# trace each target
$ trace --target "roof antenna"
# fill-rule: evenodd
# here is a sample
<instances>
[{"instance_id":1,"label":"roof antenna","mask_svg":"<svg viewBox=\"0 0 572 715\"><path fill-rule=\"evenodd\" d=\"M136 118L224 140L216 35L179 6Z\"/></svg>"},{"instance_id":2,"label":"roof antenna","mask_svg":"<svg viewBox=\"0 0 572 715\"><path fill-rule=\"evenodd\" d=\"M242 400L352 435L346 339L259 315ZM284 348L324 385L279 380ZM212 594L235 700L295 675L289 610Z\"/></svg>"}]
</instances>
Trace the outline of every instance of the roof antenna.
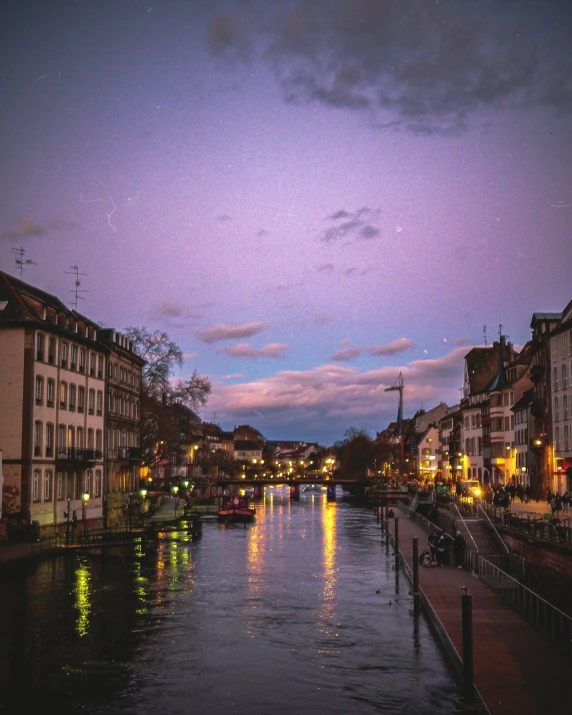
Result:
<instances>
[{"instance_id":1,"label":"roof antenna","mask_svg":"<svg viewBox=\"0 0 572 715\"><path fill-rule=\"evenodd\" d=\"M75 288L69 292L74 293L74 299L71 304L73 310L77 311L78 301L84 297L78 294L89 292L86 290L80 290L81 283L79 279L79 275L85 276L85 273L80 273L77 265L75 265L70 267L72 271L67 271L64 273L75 275Z\"/></svg>"},{"instance_id":2,"label":"roof antenna","mask_svg":"<svg viewBox=\"0 0 572 715\"><path fill-rule=\"evenodd\" d=\"M15 260L16 266L20 272L20 279L22 279L24 267L26 265L38 265L30 259L25 259L26 250L22 247L20 248L12 248L11 251L17 255Z\"/></svg>"},{"instance_id":3,"label":"roof antenna","mask_svg":"<svg viewBox=\"0 0 572 715\"><path fill-rule=\"evenodd\" d=\"M483 326L484 343L485 349L487 346L487 331L486 333L487 328L486 324L484 325Z\"/></svg>"}]
</instances>

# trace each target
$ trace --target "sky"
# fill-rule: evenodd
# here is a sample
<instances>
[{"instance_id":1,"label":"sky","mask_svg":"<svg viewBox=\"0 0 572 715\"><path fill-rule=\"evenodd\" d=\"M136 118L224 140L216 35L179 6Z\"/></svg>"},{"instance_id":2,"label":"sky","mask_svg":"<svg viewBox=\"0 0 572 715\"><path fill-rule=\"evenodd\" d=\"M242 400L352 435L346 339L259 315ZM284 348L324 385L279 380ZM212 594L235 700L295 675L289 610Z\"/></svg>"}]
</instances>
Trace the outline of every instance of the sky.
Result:
<instances>
[{"instance_id":1,"label":"sky","mask_svg":"<svg viewBox=\"0 0 572 715\"><path fill-rule=\"evenodd\" d=\"M572 3L553 0L234 0L4 0L0 5L0 267L74 306L78 279L77 309L96 323L121 331L130 326L164 330L185 354L181 377L198 372L212 380L212 394L199 416L228 430L249 423L270 440L299 440L331 445L353 427L373 436L397 416L398 391L386 391L403 375L404 416L459 401L466 352L498 338L500 328L517 347L528 341L533 312L560 312L572 298L572 52Z\"/></svg>"}]
</instances>

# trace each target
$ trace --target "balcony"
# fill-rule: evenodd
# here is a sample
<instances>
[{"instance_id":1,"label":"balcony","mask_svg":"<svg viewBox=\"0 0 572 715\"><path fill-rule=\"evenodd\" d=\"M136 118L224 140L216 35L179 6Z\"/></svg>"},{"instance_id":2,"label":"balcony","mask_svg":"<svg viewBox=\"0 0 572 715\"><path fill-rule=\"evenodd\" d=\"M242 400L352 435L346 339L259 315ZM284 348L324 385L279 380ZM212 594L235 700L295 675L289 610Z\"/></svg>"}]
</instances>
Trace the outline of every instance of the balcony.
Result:
<instances>
[{"instance_id":1,"label":"balcony","mask_svg":"<svg viewBox=\"0 0 572 715\"><path fill-rule=\"evenodd\" d=\"M134 461L141 461L141 448L139 447L121 446L117 448L117 457L119 460Z\"/></svg>"},{"instance_id":2,"label":"balcony","mask_svg":"<svg viewBox=\"0 0 572 715\"><path fill-rule=\"evenodd\" d=\"M58 447L56 455L56 461L72 463L79 468L88 468L94 465L96 461L102 460L102 452L99 450Z\"/></svg>"}]
</instances>

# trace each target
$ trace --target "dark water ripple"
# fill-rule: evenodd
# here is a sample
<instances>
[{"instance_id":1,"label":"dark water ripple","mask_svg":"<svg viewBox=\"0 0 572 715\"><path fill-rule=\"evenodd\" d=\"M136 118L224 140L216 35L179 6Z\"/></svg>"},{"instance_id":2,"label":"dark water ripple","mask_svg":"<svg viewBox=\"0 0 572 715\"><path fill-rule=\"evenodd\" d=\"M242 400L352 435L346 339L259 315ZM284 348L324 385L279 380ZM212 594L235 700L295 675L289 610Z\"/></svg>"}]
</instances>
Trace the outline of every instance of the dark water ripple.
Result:
<instances>
[{"instance_id":1,"label":"dark water ripple","mask_svg":"<svg viewBox=\"0 0 572 715\"><path fill-rule=\"evenodd\" d=\"M210 713L263 714L298 713L406 713L416 715L454 713L458 688L423 618L414 618L408 580L394 571L392 555L381 542L379 528L370 512L342 502L328 506L318 494L292 504L286 490L268 489L254 525L225 527L212 522L204 523L202 540L188 543L184 534L166 535L154 555L125 562L108 560L56 561L19 565L1 573L0 587L0 712L31 712L34 707L52 708L59 713L122 714L126 715Z\"/></svg>"}]
</instances>

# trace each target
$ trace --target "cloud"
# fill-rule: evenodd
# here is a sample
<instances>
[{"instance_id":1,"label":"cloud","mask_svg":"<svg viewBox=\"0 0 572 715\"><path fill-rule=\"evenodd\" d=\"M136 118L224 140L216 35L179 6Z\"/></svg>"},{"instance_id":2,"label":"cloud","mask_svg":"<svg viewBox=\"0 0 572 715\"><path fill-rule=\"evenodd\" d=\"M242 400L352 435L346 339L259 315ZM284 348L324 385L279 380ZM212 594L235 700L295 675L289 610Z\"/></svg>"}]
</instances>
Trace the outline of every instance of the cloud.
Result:
<instances>
[{"instance_id":1,"label":"cloud","mask_svg":"<svg viewBox=\"0 0 572 715\"><path fill-rule=\"evenodd\" d=\"M276 358L283 357L287 349L287 345L280 343L271 343L259 349L254 348L248 343L240 343L236 345L226 348L217 349L216 353L225 354L232 357L261 358L261 357L272 358Z\"/></svg>"},{"instance_id":2,"label":"cloud","mask_svg":"<svg viewBox=\"0 0 572 715\"><path fill-rule=\"evenodd\" d=\"M197 331L196 335L201 342L210 343L232 339L239 339L253 336L269 326L269 323L257 322L245 324L229 326L225 325L220 325L207 329Z\"/></svg>"},{"instance_id":3,"label":"cloud","mask_svg":"<svg viewBox=\"0 0 572 715\"><path fill-rule=\"evenodd\" d=\"M11 240L16 240L43 236L53 231L73 228L77 226L76 222L71 222L58 219L54 219L46 224L41 224L33 220L25 218L21 220L20 225L15 229L3 232L2 237Z\"/></svg>"},{"instance_id":4,"label":"cloud","mask_svg":"<svg viewBox=\"0 0 572 715\"><path fill-rule=\"evenodd\" d=\"M229 14L217 15L209 24L208 41L214 55L250 58L254 46L260 49L260 56L271 64L285 100L292 103L318 103L328 107L365 112L374 126L401 129L420 134L457 135L467 130L470 118L486 108L524 108L547 105L560 113L572 112L571 57L567 47L571 13L566 3L483 0L472 2L404 0L361 0L300 0L295 3L282 3L266 13L267 5L254 3L250 20Z\"/></svg>"},{"instance_id":5,"label":"cloud","mask_svg":"<svg viewBox=\"0 0 572 715\"><path fill-rule=\"evenodd\" d=\"M337 241L344 238L353 238L369 240L379 237L382 231L373 223L377 221L380 213L379 209L374 210L367 207L362 207L352 214L342 209L327 217L331 221L337 222L337 225L328 228L323 231L320 240L326 243Z\"/></svg>"},{"instance_id":6,"label":"cloud","mask_svg":"<svg viewBox=\"0 0 572 715\"><path fill-rule=\"evenodd\" d=\"M389 356L401 353L411 349L414 347L414 343L410 340L406 338L400 338L389 343L379 346L372 346L368 351L371 355L378 356Z\"/></svg>"},{"instance_id":7,"label":"cloud","mask_svg":"<svg viewBox=\"0 0 572 715\"><path fill-rule=\"evenodd\" d=\"M336 319L332 316L321 313L315 313L312 317L313 322L318 325L322 325L327 324L332 322Z\"/></svg>"},{"instance_id":8,"label":"cloud","mask_svg":"<svg viewBox=\"0 0 572 715\"><path fill-rule=\"evenodd\" d=\"M263 229L261 229L256 234L258 238L263 238L270 235L270 234L267 230Z\"/></svg>"},{"instance_id":9,"label":"cloud","mask_svg":"<svg viewBox=\"0 0 572 715\"><path fill-rule=\"evenodd\" d=\"M246 22L241 18L235 17L228 13L222 13L212 17L208 25L207 32L207 41L209 48L214 55L223 56L229 59L240 58L245 59L249 56L251 48L251 43L248 28Z\"/></svg>"},{"instance_id":10,"label":"cloud","mask_svg":"<svg viewBox=\"0 0 572 715\"><path fill-rule=\"evenodd\" d=\"M332 273L334 270L334 265L331 263L327 263L319 266L316 269L318 273Z\"/></svg>"},{"instance_id":11,"label":"cloud","mask_svg":"<svg viewBox=\"0 0 572 715\"><path fill-rule=\"evenodd\" d=\"M183 357L184 360L193 360L198 357L198 353L194 352L190 352L192 353L184 353L182 357Z\"/></svg>"},{"instance_id":12,"label":"cloud","mask_svg":"<svg viewBox=\"0 0 572 715\"><path fill-rule=\"evenodd\" d=\"M221 421L231 424L245 421L264 430L264 425L257 420L256 411L265 414L267 420L272 419L275 429L294 435L304 434L307 439L314 439L321 429L325 435L339 430L340 439L350 424L376 432L384 428L395 418L397 411L397 400L394 392L384 391L395 384L401 370L404 380L404 417L411 417L419 408L429 409L443 401L451 406L458 401L458 390L463 380L464 357L470 349L466 347L456 349L439 359L415 361L401 367L388 367L362 372L354 368L338 365L323 365L307 371L280 371L274 376L243 384L227 385L213 382L213 389L209 401L209 410L215 410Z\"/></svg>"},{"instance_id":13,"label":"cloud","mask_svg":"<svg viewBox=\"0 0 572 715\"><path fill-rule=\"evenodd\" d=\"M163 300L153 306L150 313L153 320L161 323L165 323L170 326L178 328L184 328L188 327L188 323L198 320L198 315L192 311L189 307L182 303L175 301Z\"/></svg>"},{"instance_id":14,"label":"cloud","mask_svg":"<svg viewBox=\"0 0 572 715\"><path fill-rule=\"evenodd\" d=\"M334 354L331 359L337 361L344 362L348 362L358 357L362 354L362 350L359 348L347 348L342 350L341 350Z\"/></svg>"},{"instance_id":15,"label":"cloud","mask_svg":"<svg viewBox=\"0 0 572 715\"><path fill-rule=\"evenodd\" d=\"M225 214L221 214L223 215L217 215L216 220L222 223L227 223L231 221L232 221L233 217L231 215Z\"/></svg>"}]
</instances>

